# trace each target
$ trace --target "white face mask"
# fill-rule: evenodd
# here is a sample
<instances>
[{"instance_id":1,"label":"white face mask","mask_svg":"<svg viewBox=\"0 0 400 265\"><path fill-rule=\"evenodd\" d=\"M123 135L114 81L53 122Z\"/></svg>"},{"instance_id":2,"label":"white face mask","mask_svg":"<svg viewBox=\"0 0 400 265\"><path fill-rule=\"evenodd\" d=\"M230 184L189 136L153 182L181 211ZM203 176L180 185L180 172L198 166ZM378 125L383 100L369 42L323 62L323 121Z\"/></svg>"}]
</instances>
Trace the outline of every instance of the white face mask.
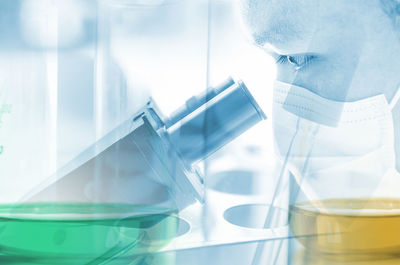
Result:
<instances>
[{"instance_id":1,"label":"white face mask","mask_svg":"<svg viewBox=\"0 0 400 265\"><path fill-rule=\"evenodd\" d=\"M302 178L306 180L305 186L311 186L314 193L324 193L323 197L335 196L338 191L346 193L343 187L352 187L354 195L354 187L367 189L373 189L388 170L395 168L394 131L392 113L392 109L400 96L399 92L389 106L384 94L352 102L338 102L323 98L304 88L277 81L274 87L273 112L273 122L276 154L283 160L286 158L288 168L298 181ZM353 194L341 194L346 197Z\"/></svg>"}]
</instances>

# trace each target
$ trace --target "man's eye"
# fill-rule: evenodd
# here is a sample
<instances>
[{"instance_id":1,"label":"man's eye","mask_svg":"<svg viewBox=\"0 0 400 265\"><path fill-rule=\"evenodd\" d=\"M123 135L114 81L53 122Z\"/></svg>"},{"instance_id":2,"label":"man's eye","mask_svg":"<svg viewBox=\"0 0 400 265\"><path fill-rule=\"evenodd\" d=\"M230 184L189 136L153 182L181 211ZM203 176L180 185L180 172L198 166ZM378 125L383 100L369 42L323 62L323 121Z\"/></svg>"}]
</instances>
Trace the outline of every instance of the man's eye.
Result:
<instances>
[{"instance_id":1,"label":"man's eye","mask_svg":"<svg viewBox=\"0 0 400 265\"><path fill-rule=\"evenodd\" d=\"M315 56L313 55L280 55L277 60L276 59L277 64L289 64L294 66L296 70L300 70L302 68L307 66L311 60L315 58Z\"/></svg>"}]
</instances>

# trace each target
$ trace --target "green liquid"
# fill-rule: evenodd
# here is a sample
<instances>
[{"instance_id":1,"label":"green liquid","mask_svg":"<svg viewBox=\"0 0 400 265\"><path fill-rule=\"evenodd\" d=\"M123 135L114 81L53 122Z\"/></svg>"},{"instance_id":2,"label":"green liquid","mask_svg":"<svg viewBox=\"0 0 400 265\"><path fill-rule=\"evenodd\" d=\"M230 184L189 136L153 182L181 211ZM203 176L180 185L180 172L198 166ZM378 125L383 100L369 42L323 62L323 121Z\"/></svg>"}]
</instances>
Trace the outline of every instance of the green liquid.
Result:
<instances>
[{"instance_id":1,"label":"green liquid","mask_svg":"<svg viewBox=\"0 0 400 265\"><path fill-rule=\"evenodd\" d=\"M0 264L113 264L111 260L126 259L130 261L122 264L137 264L131 262L135 259L139 260L155 252L167 244L177 233L179 219L175 213L150 206L142 206L123 204L83 204L35 203L36 204L8 205L0 205Z\"/></svg>"}]
</instances>

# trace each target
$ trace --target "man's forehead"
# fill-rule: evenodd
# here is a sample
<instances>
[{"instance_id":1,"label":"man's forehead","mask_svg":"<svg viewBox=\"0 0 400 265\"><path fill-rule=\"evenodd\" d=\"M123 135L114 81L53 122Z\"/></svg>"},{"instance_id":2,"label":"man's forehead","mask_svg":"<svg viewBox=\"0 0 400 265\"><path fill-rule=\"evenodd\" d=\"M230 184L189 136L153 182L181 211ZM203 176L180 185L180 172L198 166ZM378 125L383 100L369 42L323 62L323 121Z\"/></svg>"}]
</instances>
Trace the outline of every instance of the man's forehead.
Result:
<instances>
[{"instance_id":1,"label":"man's forehead","mask_svg":"<svg viewBox=\"0 0 400 265\"><path fill-rule=\"evenodd\" d=\"M299 42L295 44L301 46L300 42L309 40L318 29L329 27L342 20L338 17L353 9L348 8L352 5L356 5L357 0L346 1L342 0L243 0L242 5L242 9L245 21L256 44L263 46L266 44L270 44L276 47L285 47L296 42Z\"/></svg>"},{"instance_id":2,"label":"man's forehead","mask_svg":"<svg viewBox=\"0 0 400 265\"><path fill-rule=\"evenodd\" d=\"M244 19L250 30L255 42L259 45L263 45L266 43L279 44L299 38L304 34L307 28L304 24L304 20L300 18L305 7L299 2L305 2L301 0L292 1L288 0L245 0L242 6L243 8Z\"/></svg>"}]
</instances>

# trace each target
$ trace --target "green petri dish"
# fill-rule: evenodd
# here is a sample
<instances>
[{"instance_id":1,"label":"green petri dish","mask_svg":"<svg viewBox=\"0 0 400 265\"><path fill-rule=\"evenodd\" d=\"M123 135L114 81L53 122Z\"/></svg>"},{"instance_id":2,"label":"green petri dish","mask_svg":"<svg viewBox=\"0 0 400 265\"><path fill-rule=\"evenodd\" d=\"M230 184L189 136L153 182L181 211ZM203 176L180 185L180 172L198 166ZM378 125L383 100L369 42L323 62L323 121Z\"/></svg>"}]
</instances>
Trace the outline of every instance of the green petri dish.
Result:
<instances>
[{"instance_id":1,"label":"green petri dish","mask_svg":"<svg viewBox=\"0 0 400 265\"><path fill-rule=\"evenodd\" d=\"M0 264L109 264L104 262L117 259L128 259L133 260L154 253L171 241L176 235L180 219L174 211L153 206L145 205L114 204L68 203L25 203L16 205L0 205Z\"/></svg>"}]
</instances>

